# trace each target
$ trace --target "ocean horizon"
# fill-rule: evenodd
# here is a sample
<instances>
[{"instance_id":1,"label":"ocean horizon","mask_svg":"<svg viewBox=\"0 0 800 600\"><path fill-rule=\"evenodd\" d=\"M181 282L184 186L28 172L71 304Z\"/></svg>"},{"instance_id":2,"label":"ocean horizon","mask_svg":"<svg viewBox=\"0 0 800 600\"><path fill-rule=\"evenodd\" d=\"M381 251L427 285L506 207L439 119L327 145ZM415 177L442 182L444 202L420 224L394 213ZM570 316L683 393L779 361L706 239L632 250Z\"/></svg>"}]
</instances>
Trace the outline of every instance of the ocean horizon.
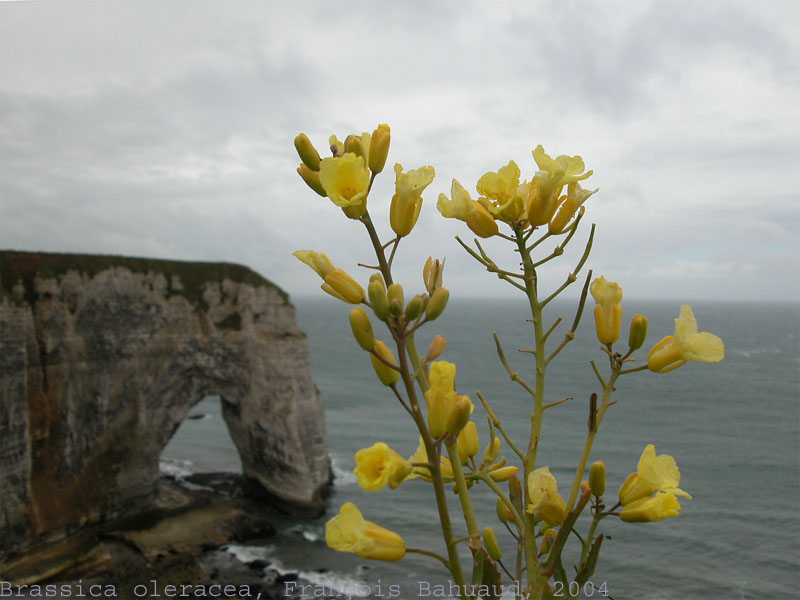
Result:
<instances>
[{"instance_id":1,"label":"ocean horizon","mask_svg":"<svg viewBox=\"0 0 800 600\"><path fill-rule=\"evenodd\" d=\"M608 534L593 581L615 598L741 600L793 597L800 585L800 315L797 302L699 302L692 303L700 330L715 333L726 342L726 359L718 364L690 363L668 375L643 372L621 378L590 458L604 460L608 470L607 497L614 496L625 477L634 470L644 446L653 442L657 452L674 456L682 472L681 486L694 500L681 500L681 516L657 523L629 524L609 516L597 530ZM335 590L347 585L370 589L372 597L396 584L408 598L419 582L445 585L448 577L439 563L421 555L408 555L396 564L367 561L326 548L323 527L344 502L353 501L367 518L399 533L409 546L443 552L431 487L418 479L392 491L364 492L355 484L353 454L381 440L407 457L416 449L419 433L391 393L377 381L367 356L353 341L348 319L349 306L328 297L294 298L298 322L310 341L312 376L325 404L329 448L336 477L324 517L310 521L277 516L278 535L265 541L228 547L241 559L268 558L278 568ZM487 438L485 416L475 394L481 390L514 439L526 442L530 399L509 379L496 354L492 333L497 331L511 364L524 376L531 357L516 350L531 346L524 298L453 299L443 315L416 335L421 353L437 333L449 339L441 359L456 363L458 392L473 397L482 448ZM589 395L599 387L588 361L607 366L594 334L591 311L585 312L577 335L548 369L547 403L569 396L569 402L546 413L538 465L548 465L566 495L585 436ZM189 413L203 418L185 420L162 456L162 469L178 473L242 470L219 411L219 400L207 397ZM649 318L649 335L639 360L658 339L672 333L680 305L679 301L624 300L623 338L631 317L639 312ZM506 555L511 555L513 545L495 516L493 495L477 486L472 495L481 526L493 525ZM545 316L550 322L560 315L564 321L551 338L557 344L575 313L571 303L554 301ZM452 517L458 531L465 528L452 496ZM377 338L389 337L374 323Z\"/></svg>"}]
</instances>

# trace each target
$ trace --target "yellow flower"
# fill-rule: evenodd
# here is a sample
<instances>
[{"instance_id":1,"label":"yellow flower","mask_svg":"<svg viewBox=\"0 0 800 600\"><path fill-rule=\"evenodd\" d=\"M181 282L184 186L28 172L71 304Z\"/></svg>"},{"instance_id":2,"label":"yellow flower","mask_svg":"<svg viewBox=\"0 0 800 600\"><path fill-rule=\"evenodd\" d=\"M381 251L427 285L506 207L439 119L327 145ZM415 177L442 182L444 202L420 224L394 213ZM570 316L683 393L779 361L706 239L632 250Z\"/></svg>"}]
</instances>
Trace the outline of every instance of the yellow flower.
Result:
<instances>
[{"instance_id":1,"label":"yellow flower","mask_svg":"<svg viewBox=\"0 0 800 600\"><path fill-rule=\"evenodd\" d=\"M619 497L621 503L625 506L640 499L649 497L655 492L666 492L691 499L690 495L678 487L680 483L680 472L675 460L672 456L664 454L656 456L654 445L649 444L644 450L638 463L637 472L630 475L620 488Z\"/></svg>"},{"instance_id":2,"label":"yellow flower","mask_svg":"<svg viewBox=\"0 0 800 600\"><path fill-rule=\"evenodd\" d=\"M549 223L549 232L555 234L560 234L565 232L572 218L578 210L589 197L599 190L584 190L577 181L568 185L568 192L555 215Z\"/></svg>"},{"instance_id":3,"label":"yellow flower","mask_svg":"<svg viewBox=\"0 0 800 600\"><path fill-rule=\"evenodd\" d=\"M437 205L439 211L445 218L456 218L464 222L478 237L487 238L497 234L498 228L493 216L484 206L472 199L468 192L457 180L453 178L451 189L452 200L444 194L440 194Z\"/></svg>"},{"instance_id":4,"label":"yellow flower","mask_svg":"<svg viewBox=\"0 0 800 600\"><path fill-rule=\"evenodd\" d=\"M549 467L544 466L536 469L529 474L527 483L529 503L526 512L532 514L538 511L538 516L549 524L555 526L562 523L566 515L566 504L558 492L556 479L550 472Z\"/></svg>"},{"instance_id":5,"label":"yellow flower","mask_svg":"<svg viewBox=\"0 0 800 600\"><path fill-rule=\"evenodd\" d=\"M622 308L620 304L623 295L622 288L615 282L608 282L603 276L594 280L590 287L590 291L597 304L594 311L597 337L602 344L613 344L619 337L621 324Z\"/></svg>"},{"instance_id":6,"label":"yellow flower","mask_svg":"<svg viewBox=\"0 0 800 600\"><path fill-rule=\"evenodd\" d=\"M475 408L467 396L458 396L455 390L455 383L456 365L445 361L437 361L430 364L430 388L425 394L428 410L428 423L431 435L435 438L439 438L447 432L447 426L452 412L460 399L466 399L469 403L468 411L470 415Z\"/></svg>"},{"instance_id":7,"label":"yellow flower","mask_svg":"<svg viewBox=\"0 0 800 600\"><path fill-rule=\"evenodd\" d=\"M335 267L325 254L307 250L299 250L292 253L295 257L313 269L324 281L321 289L333 296L345 302L353 304L359 304L366 298L363 288L348 274L344 270Z\"/></svg>"},{"instance_id":8,"label":"yellow flower","mask_svg":"<svg viewBox=\"0 0 800 600\"><path fill-rule=\"evenodd\" d=\"M673 493L665 492L658 492L655 497L645 497L626 505L619 515L620 519L627 522L656 522L665 518L678 517L681 506Z\"/></svg>"},{"instance_id":9,"label":"yellow flower","mask_svg":"<svg viewBox=\"0 0 800 600\"><path fill-rule=\"evenodd\" d=\"M364 519L358 508L353 504L348 502L341 507L339 514L326 523L326 542L329 547L342 552L351 552L362 558L389 561L395 561L404 557L406 551L404 541L398 534Z\"/></svg>"},{"instance_id":10,"label":"yellow flower","mask_svg":"<svg viewBox=\"0 0 800 600\"><path fill-rule=\"evenodd\" d=\"M519 218L524 208L524 195L518 194L520 169L512 159L507 166L501 168L496 172L488 172L479 179L476 187L482 197L477 201L495 217L507 222L512 223Z\"/></svg>"},{"instance_id":11,"label":"yellow flower","mask_svg":"<svg viewBox=\"0 0 800 600\"><path fill-rule=\"evenodd\" d=\"M554 159L545 153L544 148L540 145L533 150L533 156L540 170L535 175L530 185L530 191L527 209L527 216L531 225L538 226L549 223L558 207L561 190L564 186L591 177L592 171L584 172L585 166L581 157L561 155Z\"/></svg>"},{"instance_id":12,"label":"yellow flower","mask_svg":"<svg viewBox=\"0 0 800 600\"><path fill-rule=\"evenodd\" d=\"M419 446L415 452L407 461L412 464L412 471L406 478L406 480L421 478L427 482L431 482L430 469L426 467L413 465L430 464L424 443L420 436ZM454 481L454 475L451 462L447 458L442 456L441 458L440 465L443 480L445 483Z\"/></svg>"},{"instance_id":13,"label":"yellow flower","mask_svg":"<svg viewBox=\"0 0 800 600\"><path fill-rule=\"evenodd\" d=\"M326 158L321 161L319 174L320 182L328 196L336 206L341 207L349 218L360 218L366 210L366 202L370 178L369 172L365 165L364 158L352 153L346 153L340 156Z\"/></svg>"},{"instance_id":14,"label":"yellow flower","mask_svg":"<svg viewBox=\"0 0 800 600\"><path fill-rule=\"evenodd\" d=\"M650 352L648 358L648 366L650 370L660 373L665 373L681 366L688 361L711 362L718 362L724 359L724 344L718 336L707 332L697 332L697 323L690 306L682 305L679 317L675 321L675 329L674 336L667 336L657 343Z\"/></svg>"},{"instance_id":15,"label":"yellow flower","mask_svg":"<svg viewBox=\"0 0 800 600\"><path fill-rule=\"evenodd\" d=\"M402 165L398 163L394 168L396 174L395 193L392 199L390 209L390 223L392 228L399 237L408 235L416 224L420 211L422 203L421 195L425 188L432 182L436 172L432 166L426 166L404 173Z\"/></svg>"},{"instance_id":16,"label":"yellow flower","mask_svg":"<svg viewBox=\"0 0 800 600\"><path fill-rule=\"evenodd\" d=\"M410 473L412 468L409 462L383 442L379 442L368 448L359 450L355 456L356 467L354 471L360 487L367 491L376 491L388 484L392 490L397 488Z\"/></svg>"}]
</instances>

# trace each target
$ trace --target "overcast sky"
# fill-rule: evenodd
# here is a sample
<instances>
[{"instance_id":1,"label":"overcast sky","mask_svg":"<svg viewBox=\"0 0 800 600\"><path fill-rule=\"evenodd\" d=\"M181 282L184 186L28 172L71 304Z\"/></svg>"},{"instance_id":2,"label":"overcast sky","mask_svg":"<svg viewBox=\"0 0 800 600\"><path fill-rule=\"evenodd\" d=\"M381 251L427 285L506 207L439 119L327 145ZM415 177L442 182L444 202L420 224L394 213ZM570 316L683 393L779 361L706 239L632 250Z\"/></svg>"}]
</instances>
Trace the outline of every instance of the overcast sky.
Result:
<instances>
[{"instance_id":1,"label":"overcast sky","mask_svg":"<svg viewBox=\"0 0 800 600\"><path fill-rule=\"evenodd\" d=\"M422 292L421 267L428 254L448 258L444 284L457 295L496 295L515 291L481 270L454 241L455 234L472 239L462 223L443 219L434 208L439 192L449 193L453 176L473 192L478 176L515 160L527 179L536 171L530 151L540 142L551 155L580 154L595 173L585 186L601 190L587 201L586 224L597 223L598 231L589 267L622 285L628 298L797 300L800 295L798 252L800 204L796 179L800 155L800 2L537 1L513 2L173 2L0 2L0 246L14 249L112 254L245 263L295 295L318 294L319 278L290 255L296 248L323 251L338 265L358 274L357 262L374 262L364 228L307 188L297 175L293 137L302 130L323 150L329 136L372 130L381 122L393 128L389 165L370 195L370 212L386 240L395 161L409 169L432 164L438 176L426 191L419 225L401 245L395 266L409 293ZM513 268L517 259L506 244L489 244L497 263ZM545 273L544 289L559 285L573 260ZM575 252L589 231L587 226L574 239Z\"/></svg>"}]
</instances>

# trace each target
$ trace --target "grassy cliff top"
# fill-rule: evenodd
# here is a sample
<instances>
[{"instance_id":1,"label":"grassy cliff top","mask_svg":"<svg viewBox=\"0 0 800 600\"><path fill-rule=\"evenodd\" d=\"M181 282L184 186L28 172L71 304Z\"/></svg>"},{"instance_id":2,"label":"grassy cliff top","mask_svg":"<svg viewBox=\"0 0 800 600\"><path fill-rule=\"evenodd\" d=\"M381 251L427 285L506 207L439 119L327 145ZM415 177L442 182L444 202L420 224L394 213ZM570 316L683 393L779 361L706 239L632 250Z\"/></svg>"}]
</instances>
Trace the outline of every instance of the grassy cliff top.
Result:
<instances>
[{"instance_id":1,"label":"grassy cliff top","mask_svg":"<svg viewBox=\"0 0 800 600\"><path fill-rule=\"evenodd\" d=\"M163 274L167 279L170 294L184 296L194 303L201 302L203 284L210 282L228 280L251 285L255 287L266 286L276 289L285 301L289 302L288 295L277 286L246 266L230 263L199 262L101 255L52 253L0 250L0 286L3 295L11 295L13 287L21 282L25 288L25 298L31 304L35 299L34 282L36 278L51 278L65 275L68 271L77 271L90 277L111 268L125 268L134 273L152 273ZM180 280L181 289L172 288L171 283L173 275Z\"/></svg>"}]
</instances>

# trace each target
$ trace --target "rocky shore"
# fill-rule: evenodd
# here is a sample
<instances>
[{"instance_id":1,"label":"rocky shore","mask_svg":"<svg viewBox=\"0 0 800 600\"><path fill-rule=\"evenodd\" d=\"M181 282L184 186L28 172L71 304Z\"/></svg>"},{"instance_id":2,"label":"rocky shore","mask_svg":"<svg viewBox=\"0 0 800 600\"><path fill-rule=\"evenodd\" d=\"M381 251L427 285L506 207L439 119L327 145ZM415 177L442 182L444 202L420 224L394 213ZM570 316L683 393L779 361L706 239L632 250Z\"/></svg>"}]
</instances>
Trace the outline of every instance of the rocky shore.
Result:
<instances>
[{"instance_id":1,"label":"rocky shore","mask_svg":"<svg viewBox=\"0 0 800 600\"><path fill-rule=\"evenodd\" d=\"M268 538L275 533L269 517L275 515L263 490L242 475L206 473L193 475L180 483L170 478L162 478L155 504L145 512L93 530L86 530L58 544L45 548L7 564L0 573L0 596L16 598L44 598L113 597L127 599L156 597L190 599L198 598L269 599L301 598L292 591L297 574L278 572L267 560L239 561L233 553L226 551L227 544Z\"/></svg>"}]
</instances>

